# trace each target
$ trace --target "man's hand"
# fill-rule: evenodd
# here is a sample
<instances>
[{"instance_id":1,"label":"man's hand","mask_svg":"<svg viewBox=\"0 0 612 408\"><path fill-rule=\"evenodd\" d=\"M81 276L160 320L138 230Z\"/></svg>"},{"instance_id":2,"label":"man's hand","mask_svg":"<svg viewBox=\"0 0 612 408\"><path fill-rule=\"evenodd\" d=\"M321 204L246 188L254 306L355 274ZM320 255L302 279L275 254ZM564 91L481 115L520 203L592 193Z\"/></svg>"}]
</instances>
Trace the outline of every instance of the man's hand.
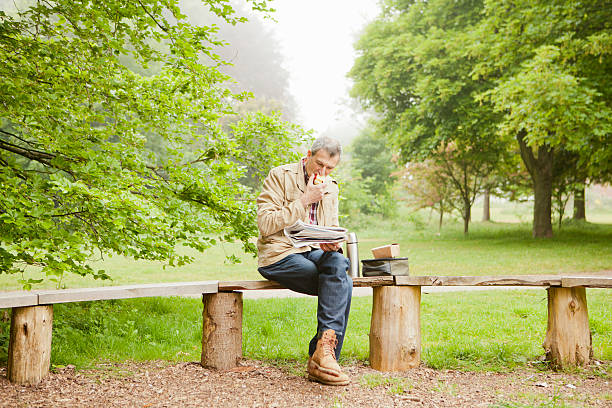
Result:
<instances>
[{"instance_id":1,"label":"man's hand","mask_svg":"<svg viewBox=\"0 0 612 408\"><path fill-rule=\"evenodd\" d=\"M330 252L337 251L340 249L341 245L340 243L320 243L319 245L322 250L326 252Z\"/></svg>"},{"instance_id":2,"label":"man's hand","mask_svg":"<svg viewBox=\"0 0 612 408\"><path fill-rule=\"evenodd\" d=\"M310 204L318 202L322 200L327 183L324 183L316 185L313 184L314 178L314 173L310 177L304 193L300 199L305 208Z\"/></svg>"}]
</instances>

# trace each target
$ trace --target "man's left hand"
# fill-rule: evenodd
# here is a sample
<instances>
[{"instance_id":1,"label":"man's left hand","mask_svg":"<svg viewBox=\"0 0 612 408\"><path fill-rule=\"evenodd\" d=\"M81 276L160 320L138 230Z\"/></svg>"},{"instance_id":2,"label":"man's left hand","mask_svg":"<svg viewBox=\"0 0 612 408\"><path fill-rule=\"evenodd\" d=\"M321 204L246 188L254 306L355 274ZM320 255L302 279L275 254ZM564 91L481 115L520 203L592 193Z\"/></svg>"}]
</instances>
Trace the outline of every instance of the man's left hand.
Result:
<instances>
[{"instance_id":1,"label":"man's left hand","mask_svg":"<svg viewBox=\"0 0 612 408\"><path fill-rule=\"evenodd\" d=\"M322 250L326 252L338 251L340 249L341 245L340 243L320 243L319 245Z\"/></svg>"}]
</instances>

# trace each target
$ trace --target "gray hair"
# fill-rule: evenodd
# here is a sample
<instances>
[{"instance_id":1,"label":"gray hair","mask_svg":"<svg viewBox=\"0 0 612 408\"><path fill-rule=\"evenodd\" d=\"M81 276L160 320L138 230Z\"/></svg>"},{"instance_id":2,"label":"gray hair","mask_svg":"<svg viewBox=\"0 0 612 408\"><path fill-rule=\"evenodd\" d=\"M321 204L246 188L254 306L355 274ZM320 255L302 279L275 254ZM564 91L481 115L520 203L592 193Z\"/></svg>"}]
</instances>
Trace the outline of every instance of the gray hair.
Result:
<instances>
[{"instance_id":1,"label":"gray hair","mask_svg":"<svg viewBox=\"0 0 612 408\"><path fill-rule=\"evenodd\" d=\"M337 140L327 136L319 136L313 143L310 150L311 150L312 155L315 155L319 150L324 149L331 157L335 157L336 155L341 156L342 148L340 144Z\"/></svg>"}]
</instances>

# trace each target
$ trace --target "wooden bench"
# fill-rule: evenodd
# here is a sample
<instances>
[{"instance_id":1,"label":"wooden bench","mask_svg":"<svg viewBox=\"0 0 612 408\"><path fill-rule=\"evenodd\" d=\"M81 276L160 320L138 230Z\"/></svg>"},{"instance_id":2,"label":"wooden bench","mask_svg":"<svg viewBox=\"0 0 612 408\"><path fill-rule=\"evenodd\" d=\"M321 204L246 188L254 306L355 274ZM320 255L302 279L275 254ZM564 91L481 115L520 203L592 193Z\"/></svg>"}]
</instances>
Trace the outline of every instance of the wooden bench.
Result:
<instances>
[{"instance_id":1,"label":"wooden bench","mask_svg":"<svg viewBox=\"0 0 612 408\"><path fill-rule=\"evenodd\" d=\"M544 346L548 359L554 364L561 366L584 365L591 359L591 344L585 287L612 288L612 277L522 275L518 276L422 276L353 278L354 287L373 287L373 304L370 333L370 363L373 368L382 371L402 371L419 365L421 352L420 315L421 286L540 286L548 289L548 327ZM201 282L168 283L60 290L0 293L0 308L12 308L7 377L10 381L20 384L38 384L49 372L52 334L53 304L59 303L160 296L203 295L203 308L202 365L222 369L234 368L242 356L242 290L283 289L281 285L268 281L235 281L229 282L205 281Z\"/></svg>"},{"instance_id":2,"label":"wooden bench","mask_svg":"<svg viewBox=\"0 0 612 408\"><path fill-rule=\"evenodd\" d=\"M24 385L36 385L49 373L52 336L53 314L53 304L60 303L146 297L187 295L198 295L206 293L216 293L218 289L218 281L203 281L201 282L189 282L133 285L92 288L84 288L61 290L45 290L29 292L10 292L0 293L0 308L12 308L7 370L8 381Z\"/></svg>"},{"instance_id":3,"label":"wooden bench","mask_svg":"<svg viewBox=\"0 0 612 408\"><path fill-rule=\"evenodd\" d=\"M371 367L380 371L403 371L419 365L421 350L420 320L421 286L487 286L542 287L547 289L548 303L548 323L546 336L543 345L547 358L553 366L564 367L588 364L592 356L591 338L585 288L612 288L612 276L511 275L507 276L406 276L367 278L354 278L354 286L373 286L373 301L369 339L369 359ZM227 313L235 319L230 325L235 330L223 333L225 344L234 344L235 354L212 354L208 357L204 351L202 362L212 366L230 368L241 355L241 339L242 293L235 291L269 289L282 289L282 285L267 281L243 281L239 282L219 282L219 294L204 295L205 304L225 303L220 307L210 308L212 312L204 316L205 338L206 328L219 327L227 323L216 313ZM203 350L213 348L218 341L210 334L210 344L203 341Z\"/></svg>"}]
</instances>

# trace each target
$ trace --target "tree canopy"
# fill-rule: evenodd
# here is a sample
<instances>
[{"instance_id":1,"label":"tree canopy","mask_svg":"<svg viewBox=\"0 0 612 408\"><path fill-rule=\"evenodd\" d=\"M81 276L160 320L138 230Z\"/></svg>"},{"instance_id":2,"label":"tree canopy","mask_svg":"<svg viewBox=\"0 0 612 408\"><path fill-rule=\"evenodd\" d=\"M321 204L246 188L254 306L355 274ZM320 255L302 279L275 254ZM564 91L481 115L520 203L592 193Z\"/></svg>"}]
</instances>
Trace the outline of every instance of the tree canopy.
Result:
<instances>
[{"instance_id":1,"label":"tree canopy","mask_svg":"<svg viewBox=\"0 0 612 408\"><path fill-rule=\"evenodd\" d=\"M274 129L273 147L282 139L281 147L301 141L302 131L281 121L278 117L247 119L247 123L234 125L239 137L223 129L218 120L232 112L232 101L244 99L222 85L229 78L220 72L221 59L211 50L220 43L215 27L188 24L177 0L139 0L132 2L113 0L49 0L0 11L0 137L0 182L4 190L0 202L0 273L18 273L29 267L39 267L43 275L59 282L65 271L107 279L105 271L95 271L86 263L92 257L115 252L139 259L164 260L173 266L189 262L190 258L176 253L179 244L203 250L221 240L241 240L246 251L255 252L249 239L257 233L250 190L238 182L246 170L234 160L248 153L241 144L251 132L259 132L259 144L266 145L265 129ZM208 0L204 2L210 13L233 25L244 21L227 0ZM144 69L156 64L161 68L155 76L143 76L127 68L120 60L127 56ZM250 1L251 7L258 12L268 12L266 1ZM279 149L267 148L270 165L282 154ZM216 63L207 65L199 63L203 55ZM23 281L25 288L40 280Z\"/></svg>"},{"instance_id":2,"label":"tree canopy","mask_svg":"<svg viewBox=\"0 0 612 408\"><path fill-rule=\"evenodd\" d=\"M533 181L534 203L534 219L533 232L536 237L552 237L551 204L556 160L562 160L566 152L574 153L577 157L575 173L587 173L591 179L607 178L612 160L612 101L610 72L612 68L612 12L607 1L580 2L575 0L556 1L544 0L533 2L526 1L486 0L484 6L484 17L469 33L470 42L469 53L475 60L472 77L492 80L496 85L480 96L491 99L497 111L503 114L498 126L500 137L518 141L522 159Z\"/></svg>"},{"instance_id":3,"label":"tree canopy","mask_svg":"<svg viewBox=\"0 0 612 408\"><path fill-rule=\"evenodd\" d=\"M437 157L450 146L457 151L455 165L470 162L470 178L488 178L493 170L499 174L515 169L511 156L518 150L533 181L534 209L534 236L552 236L551 199L555 156L562 150L576 153L580 159L575 162L592 178L601 178L602 174L610 174L612 129L611 98L612 12L605 1L581 2L577 1L454 0L411 1L386 0L380 17L368 26L356 45L359 55L350 73L355 82L352 93L366 107L379 112L379 126L401 152L404 162ZM469 201L459 188L464 204L464 219L469 218Z\"/></svg>"},{"instance_id":4,"label":"tree canopy","mask_svg":"<svg viewBox=\"0 0 612 408\"><path fill-rule=\"evenodd\" d=\"M489 88L490 82L470 79L472 63L465 53L467 38L463 32L480 18L477 1L458 1L436 0L431 2L385 2L387 7L381 17L369 26L355 46L360 53L349 75L356 80L352 93L367 107L371 107L381 114L380 127L399 149L401 161L406 162L434 158L445 171L438 176L448 179L444 184L455 190L452 204L459 209L465 221L464 229L467 234L473 201L504 157L507 148L502 140L493 137L497 115L490 104L477 102L473 96Z\"/></svg>"}]
</instances>

